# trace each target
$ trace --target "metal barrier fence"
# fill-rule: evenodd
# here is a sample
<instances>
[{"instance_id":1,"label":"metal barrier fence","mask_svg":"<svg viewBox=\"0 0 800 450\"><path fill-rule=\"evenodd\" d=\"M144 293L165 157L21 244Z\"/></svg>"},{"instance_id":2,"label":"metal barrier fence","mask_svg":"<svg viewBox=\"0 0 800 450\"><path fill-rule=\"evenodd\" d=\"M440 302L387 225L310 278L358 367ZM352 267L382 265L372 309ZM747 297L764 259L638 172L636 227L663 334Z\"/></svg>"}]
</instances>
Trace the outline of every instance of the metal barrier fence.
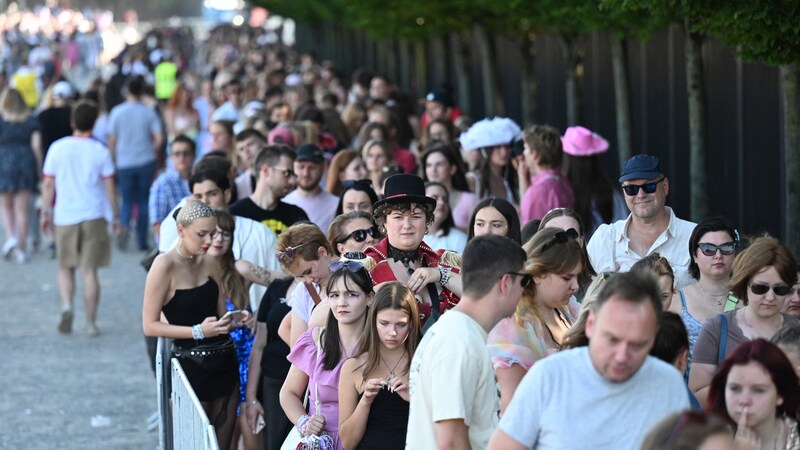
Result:
<instances>
[{"instance_id":1,"label":"metal barrier fence","mask_svg":"<svg viewBox=\"0 0 800 450\"><path fill-rule=\"evenodd\" d=\"M160 338L158 344L156 361L157 385L160 421L159 446L160 450L195 450L199 449L210 450L219 450L215 431L181 366L179 361L175 358L171 358L170 346L172 340Z\"/></svg>"}]
</instances>

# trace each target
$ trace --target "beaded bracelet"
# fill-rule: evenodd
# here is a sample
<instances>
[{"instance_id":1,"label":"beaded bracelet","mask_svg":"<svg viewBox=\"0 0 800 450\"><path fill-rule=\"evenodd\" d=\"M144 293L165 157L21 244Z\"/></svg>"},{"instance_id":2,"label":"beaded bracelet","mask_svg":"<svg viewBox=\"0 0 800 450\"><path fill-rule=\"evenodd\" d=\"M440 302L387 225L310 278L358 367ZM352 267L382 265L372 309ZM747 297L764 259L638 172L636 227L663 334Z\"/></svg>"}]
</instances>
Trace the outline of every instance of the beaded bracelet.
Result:
<instances>
[{"instance_id":1,"label":"beaded bracelet","mask_svg":"<svg viewBox=\"0 0 800 450\"><path fill-rule=\"evenodd\" d=\"M298 420L296 426L301 435L305 436L306 434L307 428L310 421L311 417L310 415L302 415Z\"/></svg>"},{"instance_id":2,"label":"beaded bracelet","mask_svg":"<svg viewBox=\"0 0 800 450\"><path fill-rule=\"evenodd\" d=\"M436 266L440 274L440 278L439 282L442 287L446 287L447 284L451 275L452 271L451 269L440 266Z\"/></svg>"},{"instance_id":3,"label":"beaded bracelet","mask_svg":"<svg viewBox=\"0 0 800 450\"><path fill-rule=\"evenodd\" d=\"M197 325L192 326L192 335L193 339L197 340L201 340L204 339L204 334L200 324L195 324Z\"/></svg>"}]
</instances>

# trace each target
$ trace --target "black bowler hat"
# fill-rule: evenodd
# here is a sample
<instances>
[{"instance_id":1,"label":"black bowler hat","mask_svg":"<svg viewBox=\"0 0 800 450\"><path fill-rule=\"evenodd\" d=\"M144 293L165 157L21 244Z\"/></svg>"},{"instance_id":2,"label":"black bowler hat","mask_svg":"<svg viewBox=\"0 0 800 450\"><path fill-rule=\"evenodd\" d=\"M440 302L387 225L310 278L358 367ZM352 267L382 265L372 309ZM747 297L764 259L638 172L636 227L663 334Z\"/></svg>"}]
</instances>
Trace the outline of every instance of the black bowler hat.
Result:
<instances>
[{"instance_id":1,"label":"black bowler hat","mask_svg":"<svg viewBox=\"0 0 800 450\"><path fill-rule=\"evenodd\" d=\"M432 198L425 195L425 188L424 181L418 176L411 174L397 174L386 179L384 189L384 198L375 203L373 207L377 208L382 205L387 204L410 203L435 205L436 201Z\"/></svg>"}]
</instances>

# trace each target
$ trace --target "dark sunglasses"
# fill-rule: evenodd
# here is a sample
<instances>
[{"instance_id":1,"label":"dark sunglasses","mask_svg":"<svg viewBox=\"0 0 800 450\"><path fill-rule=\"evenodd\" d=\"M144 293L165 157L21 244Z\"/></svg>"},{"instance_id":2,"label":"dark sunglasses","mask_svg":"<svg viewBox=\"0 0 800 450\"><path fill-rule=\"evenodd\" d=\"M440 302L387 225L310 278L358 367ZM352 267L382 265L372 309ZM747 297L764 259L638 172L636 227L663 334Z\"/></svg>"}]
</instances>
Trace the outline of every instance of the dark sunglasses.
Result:
<instances>
[{"instance_id":1,"label":"dark sunglasses","mask_svg":"<svg viewBox=\"0 0 800 450\"><path fill-rule=\"evenodd\" d=\"M562 244L567 242L570 240L574 240L578 239L579 235L577 231L573 228L569 228L569 229L562 231L557 232L550 241L543 246L542 252L546 251L551 248L557 244Z\"/></svg>"},{"instance_id":2,"label":"dark sunglasses","mask_svg":"<svg viewBox=\"0 0 800 450\"><path fill-rule=\"evenodd\" d=\"M736 242L732 242L734 241L717 245L709 243L698 243L697 248L699 248L704 255L709 256L714 256L718 250L724 255L730 255L734 254L736 247Z\"/></svg>"},{"instance_id":3,"label":"dark sunglasses","mask_svg":"<svg viewBox=\"0 0 800 450\"><path fill-rule=\"evenodd\" d=\"M513 272L508 272L505 274L512 275L513 275L521 277L521 279L520 284L522 288L526 288L530 284L532 280L532 276L528 274L519 273Z\"/></svg>"},{"instance_id":4,"label":"dark sunglasses","mask_svg":"<svg viewBox=\"0 0 800 450\"><path fill-rule=\"evenodd\" d=\"M363 189L368 188L372 189L372 180L368 179L362 180L345 180L341 182L342 186L345 190L348 190L355 187L358 187Z\"/></svg>"},{"instance_id":5,"label":"dark sunglasses","mask_svg":"<svg viewBox=\"0 0 800 450\"><path fill-rule=\"evenodd\" d=\"M276 255L279 261L283 264L287 264L293 260L296 254L297 249L309 244L301 244L296 246L292 247L291 246L287 247L282 251L277 251Z\"/></svg>"},{"instance_id":6,"label":"dark sunglasses","mask_svg":"<svg viewBox=\"0 0 800 450\"><path fill-rule=\"evenodd\" d=\"M792 290L792 286L784 285L779 285L771 286L763 284L751 284L750 288L753 294L760 295L765 295L771 289L775 295L780 296L785 296L789 294Z\"/></svg>"},{"instance_id":7,"label":"dark sunglasses","mask_svg":"<svg viewBox=\"0 0 800 450\"><path fill-rule=\"evenodd\" d=\"M626 195L631 196L635 196L638 194L640 187L644 192L646 194L653 194L657 189L657 185L666 179L663 177L656 181L647 183L640 185L633 185L633 184L622 186L622 188Z\"/></svg>"},{"instance_id":8,"label":"dark sunglasses","mask_svg":"<svg viewBox=\"0 0 800 450\"><path fill-rule=\"evenodd\" d=\"M292 178L296 177L296 173L291 169L288 168L278 167L277 166L272 168L272 169L283 173L286 178Z\"/></svg>"},{"instance_id":9,"label":"dark sunglasses","mask_svg":"<svg viewBox=\"0 0 800 450\"><path fill-rule=\"evenodd\" d=\"M376 239L380 237L380 233L377 225L367 229L362 229L356 230L346 236L340 243L346 241L352 237L356 242L361 242L365 241L368 235L371 237Z\"/></svg>"}]
</instances>

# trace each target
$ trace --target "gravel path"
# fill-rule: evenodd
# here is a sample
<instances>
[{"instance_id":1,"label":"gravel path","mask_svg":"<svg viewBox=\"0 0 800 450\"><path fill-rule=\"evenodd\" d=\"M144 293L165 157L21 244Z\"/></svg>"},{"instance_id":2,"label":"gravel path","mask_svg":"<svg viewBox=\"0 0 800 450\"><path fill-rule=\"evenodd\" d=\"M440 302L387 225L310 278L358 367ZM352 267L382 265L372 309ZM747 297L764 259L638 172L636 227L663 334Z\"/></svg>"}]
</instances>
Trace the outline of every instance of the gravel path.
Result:
<instances>
[{"instance_id":1,"label":"gravel path","mask_svg":"<svg viewBox=\"0 0 800 450\"><path fill-rule=\"evenodd\" d=\"M145 273L138 264L141 252L121 253L114 250L111 266L100 271L101 297L98 320L101 336L91 338L83 335L84 320L80 281L77 282L75 319L71 336L59 334L56 328L60 310L56 279L56 262L42 253L34 253L30 262L24 265L0 260L0 401L0 449L155 449L158 442L158 433L146 431L146 419L156 408L155 382L146 354L141 325L141 307ZM104 415L111 423L105 426L92 426L92 420Z\"/></svg>"}]
</instances>

